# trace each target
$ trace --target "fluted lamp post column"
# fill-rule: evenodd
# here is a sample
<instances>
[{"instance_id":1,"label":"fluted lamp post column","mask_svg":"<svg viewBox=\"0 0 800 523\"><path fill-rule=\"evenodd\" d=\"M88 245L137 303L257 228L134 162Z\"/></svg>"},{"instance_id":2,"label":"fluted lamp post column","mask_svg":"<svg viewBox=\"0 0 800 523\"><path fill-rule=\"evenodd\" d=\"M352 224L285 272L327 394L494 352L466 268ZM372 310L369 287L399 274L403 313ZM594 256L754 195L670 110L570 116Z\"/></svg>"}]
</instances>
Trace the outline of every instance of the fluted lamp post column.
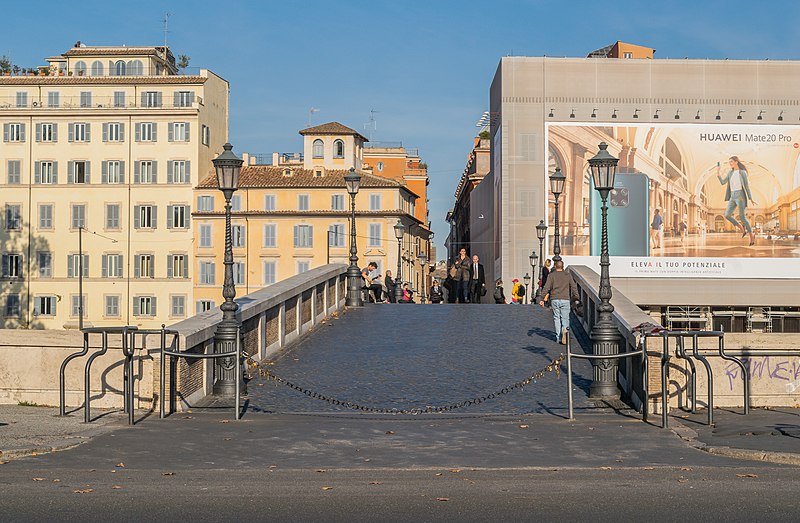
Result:
<instances>
[{"instance_id":1,"label":"fluted lamp post column","mask_svg":"<svg viewBox=\"0 0 800 523\"><path fill-rule=\"evenodd\" d=\"M218 187L223 193L225 200L225 235L223 295L224 301L220 306L222 313L222 319L215 331L214 341L215 353L235 352L239 328L239 322L236 317L238 306L234 300L236 294L233 276L233 264L231 222L231 199L234 192L238 189L240 172L243 161L234 154L230 142L223 145L224 151L212 161L216 172ZM227 357L216 360L216 381L213 389L215 394L226 396L234 396L237 386L241 387L243 383L242 376L236 376L236 363L234 357Z\"/></svg>"},{"instance_id":2,"label":"fluted lamp post column","mask_svg":"<svg viewBox=\"0 0 800 523\"><path fill-rule=\"evenodd\" d=\"M398 243L397 256L397 272L395 276L395 286L394 291L396 304L401 302L403 296L402 287L402 276L401 278L402 270L401 245L406 229L401 220L398 219L398 221L394 226L394 232Z\"/></svg>"},{"instance_id":3,"label":"fluted lamp post column","mask_svg":"<svg viewBox=\"0 0 800 523\"><path fill-rule=\"evenodd\" d=\"M548 228L542 219L539 223L536 227L536 232L539 243L539 259L537 288L535 298L535 303L539 303L542 297L543 281L543 264L544 260L543 251L543 242L546 237Z\"/></svg>"},{"instance_id":4,"label":"fluted lamp post column","mask_svg":"<svg viewBox=\"0 0 800 523\"><path fill-rule=\"evenodd\" d=\"M598 317L590 332L593 355L606 355L619 354L619 333L611 318L614 308L610 301L612 294L609 272L608 231L607 224L607 198L614 185L614 181L618 160L607 151L608 144L600 142L598 153L588 161L590 166L594 185L601 198L601 218L602 234L600 264L601 272L600 277ZM593 380L590 385L590 399L618 399L620 394L617 384L617 360L601 360L593 360Z\"/></svg>"},{"instance_id":5,"label":"fluted lamp post column","mask_svg":"<svg viewBox=\"0 0 800 523\"><path fill-rule=\"evenodd\" d=\"M346 305L350 307L358 307L363 306L362 294L361 291L363 279L358 264L356 240L355 205L355 199L359 190L361 177L352 167L344 178L347 190L351 197L351 221L349 266L347 270L347 289Z\"/></svg>"},{"instance_id":6,"label":"fluted lamp post column","mask_svg":"<svg viewBox=\"0 0 800 523\"><path fill-rule=\"evenodd\" d=\"M561 260L560 251L561 253L560 242L559 215L559 198L564 189L566 178L559 166L549 178L551 192L554 196L554 234L553 257L554 262Z\"/></svg>"},{"instance_id":7,"label":"fluted lamp post column","mask_svg":"<svg viewBox=\"0 0 800 523\"><path fill-rule=\"evenodd\" d=\"M427 255L424 251L418 255L421 265L422 276L420 300L421 304L426 303L426 297L427 271Z\"/></svg>"}]
</instances>

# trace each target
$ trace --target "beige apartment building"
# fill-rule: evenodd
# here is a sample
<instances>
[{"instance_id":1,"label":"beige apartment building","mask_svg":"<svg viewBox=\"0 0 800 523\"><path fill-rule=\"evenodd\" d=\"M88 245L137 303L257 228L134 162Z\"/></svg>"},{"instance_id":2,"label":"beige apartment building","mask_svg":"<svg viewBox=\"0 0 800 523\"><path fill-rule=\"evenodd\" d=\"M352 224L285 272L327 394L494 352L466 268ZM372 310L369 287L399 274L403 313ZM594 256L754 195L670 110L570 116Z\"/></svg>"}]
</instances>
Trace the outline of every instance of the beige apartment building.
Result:
<instances>
[{"instance_id":1,"label":"beige apartment building","mask_svg":"<svg viewBox=\"0 0 800 523\"><path fill-rule=\"evenodd\" d=\"M85 326L122 325L155 327L193 314L192 212L193 187L213 169L211 161L227 140L228 82L205 69L192 76L179 74L171 51L164 47L89 47L79 44L61 55L51 57L40 75L0 76L0 122L4 131L0 151L0 189L2 193L3 221L0 229L2 325L8 328L77 328L82 304ZM78 290L82 283L83 304Z\"/></svg>"},{"instance_id":2,"label":"beige apartment building","mask_svg":"<svg viewBox=\"0 0 800 523\"><path fill-rule=\"evenodd\" d=\"M363 170L364 136L336 121L300 131L304 138L304 155L273 155L272 165L258 165L255 157L245 153L239 188L232 198L232 232L234 263L234 279L239 296L326 263L349 263L350 213L350 197L346 190L344 178L350 168L355 168L362 176L360 190L356 197L356 230L359 265L363 267L373 260L383 275L387 269L396 274L398 244L393 227L400 220L406 228L400 247L402 279L419 291L422 286L422 276L429 264L423 267L417 255L429 251L431 233L415 212L419 196L403 182L375 175ZM215 176L211 175L201 182L196 191L196 210L193 214L196 265L194 294L197 312L211 308L220 302L224 271L223 259L224 235L224 198L218 189Z\"/></svg>"}]
</instances>

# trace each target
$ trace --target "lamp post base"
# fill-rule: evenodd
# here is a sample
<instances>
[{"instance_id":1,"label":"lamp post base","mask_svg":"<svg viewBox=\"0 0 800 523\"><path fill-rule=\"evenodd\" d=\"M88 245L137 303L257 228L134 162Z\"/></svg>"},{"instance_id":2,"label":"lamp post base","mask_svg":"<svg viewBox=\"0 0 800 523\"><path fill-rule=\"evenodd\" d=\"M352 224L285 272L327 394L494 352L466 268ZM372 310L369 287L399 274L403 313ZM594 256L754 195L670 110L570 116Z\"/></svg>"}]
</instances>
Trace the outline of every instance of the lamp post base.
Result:
<instances>
[{"instance_id":1,"label":"lamp post base","mask_svg":"<svg viewBox=\"0 0 800 523\"><path fill-rule=\"evenodd\" d=\"M618 365L616 359L605 359L592 360L593 370L593 380L590 385L589 398L596 400L618 400L621 394L617 384L617 375ZM590 337L592 344L592 355L615 355L619 353L619 334L613 323L598 322L591 330Z\"/></svg>"},{"instance_id":2,"label":"lamp post base","mask_svg":"<svg viewBox=\"0 0 800 523\"><path fill-rule=\"evenodd\" d=\"M351 265L347 271L347 289L346 306L351 307L363 307L362 293L363 279L360 271L357 266Z\"/></svg>"}]
</instances>

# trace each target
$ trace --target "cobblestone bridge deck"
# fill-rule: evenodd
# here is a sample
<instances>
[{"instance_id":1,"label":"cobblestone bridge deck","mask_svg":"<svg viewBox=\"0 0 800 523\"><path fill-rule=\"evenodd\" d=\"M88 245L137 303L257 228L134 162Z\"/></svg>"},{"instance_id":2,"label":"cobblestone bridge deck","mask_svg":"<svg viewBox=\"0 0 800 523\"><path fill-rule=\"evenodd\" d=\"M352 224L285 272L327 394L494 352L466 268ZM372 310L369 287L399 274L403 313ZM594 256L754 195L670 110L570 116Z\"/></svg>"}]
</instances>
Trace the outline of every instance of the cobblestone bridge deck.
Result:
<instances>
[{"instance_id":1,"label":"cobblestone bridge deck","mask_svg":"<svg viewBox=\"0 0 800 523\"><path fill-rule=\"evenodd\" d=\"M564 346L555 343L551 311L532 306L492 305L409 305L373 304L360 309L349 309L338 318L330 319L267 367L278 376L318 393L367 406L388 409L409 409L452 404L493 393L529 377L563 353ZM561 378L550 372L534 384L455 411L459 413L523 413L566 410L566 384L563 364ZM285 386L259 378L249 382L249 407L251 411L274 412L329 412L350 410L302 394ZM577 408L586 406L592 367L584 360L575 360L573 369ZM581 349L573 337L573 352Z\"/></svg>"}]
</instances>

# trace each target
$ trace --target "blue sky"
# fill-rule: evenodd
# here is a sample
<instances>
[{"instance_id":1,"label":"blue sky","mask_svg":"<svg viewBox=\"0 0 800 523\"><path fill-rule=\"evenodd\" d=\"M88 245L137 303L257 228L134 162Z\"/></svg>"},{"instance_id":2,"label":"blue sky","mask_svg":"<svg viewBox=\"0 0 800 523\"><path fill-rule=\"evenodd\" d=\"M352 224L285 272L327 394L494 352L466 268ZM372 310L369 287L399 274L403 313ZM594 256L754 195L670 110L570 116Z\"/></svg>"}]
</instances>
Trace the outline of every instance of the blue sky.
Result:
<instances>
[{"instance_id":1,"label":"blue sky","mask_svg":"<svg viewBox=\"0 0 800 523\"><path fill-rule=\"evenodd\" d=\"M374 108L377 125L373 141L398 141L418 149L429 166L431 211L430 217L440 249L449 229L444 219L476 131L475 123L488 106L488 89L500 58L505 55L585 56L587 52L618 40L654 47L658 58L800 59L800 2L787 0L751 1L587 2L472 0L340 1L148 1L126 2L104 1L31 1L4 7L0 54L10 54L14 62L26 67L44 64L44 57L64 52L78 39L89 45L160 45L164 39L162 20L165 12L170 12L168 42L175 54L189 54L192 66L211 69L231 82L230 139L238 152L300 151L302 138L296 133L307 124L311 106L321 110L313 115L313 124L336 120L362 132Z\"/></svg>"}]
</instances>

